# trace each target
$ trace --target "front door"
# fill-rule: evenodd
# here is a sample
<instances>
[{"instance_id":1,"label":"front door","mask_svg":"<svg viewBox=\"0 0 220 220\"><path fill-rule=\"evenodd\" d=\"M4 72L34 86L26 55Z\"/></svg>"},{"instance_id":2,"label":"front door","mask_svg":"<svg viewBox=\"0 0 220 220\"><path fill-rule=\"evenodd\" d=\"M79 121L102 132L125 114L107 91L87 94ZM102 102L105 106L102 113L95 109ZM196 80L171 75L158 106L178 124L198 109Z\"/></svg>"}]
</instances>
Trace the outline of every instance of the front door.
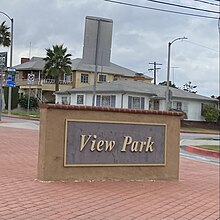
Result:
<instances>
[{"instance_id":1,"label":"front door","mask_svg":"<svg viewBox=\"0 0 220 220\"><path fill-rule=\"evenodd\" d=\"M159 100L154 100L153 105L154 105L153 109L154 107L154 110L159 110Z\"/></svg>"}]
</instances>

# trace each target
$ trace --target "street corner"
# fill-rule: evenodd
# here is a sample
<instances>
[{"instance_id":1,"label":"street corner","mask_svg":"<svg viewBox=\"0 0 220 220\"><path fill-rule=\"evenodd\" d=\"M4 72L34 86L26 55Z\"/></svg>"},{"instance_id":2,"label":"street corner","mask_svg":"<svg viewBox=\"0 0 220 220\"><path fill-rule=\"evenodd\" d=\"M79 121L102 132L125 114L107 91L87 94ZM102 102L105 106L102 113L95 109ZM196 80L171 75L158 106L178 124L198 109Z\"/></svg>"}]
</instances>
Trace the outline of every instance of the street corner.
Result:
<instances>
[{"instance_id":1,"label":"street corner","mask_svg":"<svg viewBox=\"0 0 220 220\"><path fill-rule=\"evenodd\" d=\"M201 155L204 156L216 158L220 158L220 152L215 151L206 149L203 149L198 147L187 145L189 146L182 146L182 150L183 149L188 152Z\"/></svg>"}]
</instances>

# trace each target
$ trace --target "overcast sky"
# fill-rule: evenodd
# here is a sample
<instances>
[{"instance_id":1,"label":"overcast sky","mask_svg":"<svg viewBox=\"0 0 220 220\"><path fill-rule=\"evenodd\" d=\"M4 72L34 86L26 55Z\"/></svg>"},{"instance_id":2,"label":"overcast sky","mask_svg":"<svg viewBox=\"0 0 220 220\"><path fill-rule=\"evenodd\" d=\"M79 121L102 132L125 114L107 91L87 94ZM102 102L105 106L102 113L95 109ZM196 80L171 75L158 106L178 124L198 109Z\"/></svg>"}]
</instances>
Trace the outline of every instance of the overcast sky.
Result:
<instances>
[{"instance_id":1,"label":"overcast sky","mask_svg":"<svg viewBox=\"0 0 220 220\"><path fill-rule=\"evenodd\" d=\"M14 46L13 65L19 64L21 57L46 56L45 48L48 48L55 44L63 44L68 48L68 52L72 54L72 59L82 56L85 16L95 16L113 19L113 28L111 62L133 70L137 72L141 72L149 76L153 76L153 73L147 69L154 67L148 63L155 61L162 64L157 74L157 82L166 81L168 42L172 42L176 38L185 36L189 40L180 40L173 43L171 47L171 68L171 79L177 86L182 88L185 83L191 81L193 85L197 85L197 93L208 96L215 95L219 95L219 39L218 20L174 14L151 10L110 3L103 0L26 0L20 1L16 0L1 0L0 9L14 19ZM151 7L204 15L209 16L218 17L218 14L201 12L172 7L150 2L146 0L118 0L124 2L126 2ZM166 1L162 1L215 11L219 11L218 1L214 0L206 0L209 4L202 3L194 0L172 0ZM10 28L10 20L5 16L0 13L0 22L5 21ZM0 51L10 51L9 48L0 47Z\"/></svg>"}]
</instances>

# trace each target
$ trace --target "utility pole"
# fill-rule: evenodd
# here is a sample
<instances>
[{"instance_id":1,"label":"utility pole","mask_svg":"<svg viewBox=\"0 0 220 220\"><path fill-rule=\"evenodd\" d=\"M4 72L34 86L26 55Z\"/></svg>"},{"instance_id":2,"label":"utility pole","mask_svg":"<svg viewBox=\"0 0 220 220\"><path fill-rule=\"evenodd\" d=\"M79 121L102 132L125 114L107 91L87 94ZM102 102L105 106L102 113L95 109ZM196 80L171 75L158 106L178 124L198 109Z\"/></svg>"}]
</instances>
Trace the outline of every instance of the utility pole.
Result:
<instances>
[{"instance_id":1,"label":"utility pole","mask_svg":"<svg viewBox=\"0 0 220 220\"><path fill-rule=\"evenodd\" d=\"M3 91L2 93L3 87L2 89L3 85L3 68L0 67L0 120L1 122L2 108L2 103L3 103L2 99L2 95Z\"/></svg>"},{"instance_id":2,"label":"utility pole","mask_svg":"<svg viewBox=\"0 0 220 220\"><path fill-rule=\"evenodd\" d=\"M170 42L168 42L168 58L167 73L167 86L165 94L166 100L166 110L169 111L170 107L170 100L171 99L170 95L171 97L170 92L169 85L170 79L169 81L170 73L170 64L171 46L175 41L187 39L186 37L179 37L181 38L177 38Z\"/></svg>"},{"instance_id":3,"label":"utility pole","mask_svg":"<svg viewBox=\"0 0 220 220\"><path fill-rule=\"evenodd\" d=\"M148 64L153 64L153 68L147 69L152 71L153 69L154 73L154 78L153 76L154 80L154 84L156 85L156 76L157 70L161 69L162 68L157 68L157 65L162 65L162 64L155 62L151 63Z\"/></svg>"},{"instance_id":4,"label":"utility pole","mask_svg":"<svg viewBox=\"0 0 220 220\"><path fill-rule=\"evenodd\" d=\"M175 69L179 68L181 67L170 67L173 71L172 70L173 74L173 84L175 84L174 79L175 81Z\"/></svg>"},{"instance_id":5,"label":"utility pole","mask_svg":"<svg viewBox=\"0 0 220 220\"><path fill-rule=\"evenodd\" d=\"M7 66L7 52L0 52L0 122L1 120L2 111L3 101L3 85L4 75L4 71Z\"/></svg>"},{"instance_id":6,"label":"utility pole","mask_svg":"<svg viewBox=\"0 0 220 220\"><path fill-rule=\"evenodd\" d=\"M13 51L13 36L14 26L13 28L14 24L14 19L9 16L9 15L2 11L0 11L0 13L6 16L11 22L11 29L10 38L11 42L10 49L10 68L12 68ZM13 88L9 87L8 100L8 115L11 115L11 101L12 89Z\"/></svg>"}]
</instances>

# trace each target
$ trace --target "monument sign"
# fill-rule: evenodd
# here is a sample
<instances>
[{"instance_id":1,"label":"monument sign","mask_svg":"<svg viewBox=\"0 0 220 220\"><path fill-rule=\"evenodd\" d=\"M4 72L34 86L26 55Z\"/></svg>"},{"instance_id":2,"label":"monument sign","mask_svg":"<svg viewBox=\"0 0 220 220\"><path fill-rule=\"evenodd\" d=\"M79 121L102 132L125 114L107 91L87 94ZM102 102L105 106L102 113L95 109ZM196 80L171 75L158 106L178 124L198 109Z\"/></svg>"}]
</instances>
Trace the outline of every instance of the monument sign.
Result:
<instances>
[{"instance_id":1,"label":"monument sign","mask_svg":"<svg viewBox=\"0 0 220 220\"><path fill-rule=\"evenodd\" d=\"M132 123L93 121L71 120L67 120L66 123L64 166L141 166L164 166L165 164L166 129L166 124Z\"/></svg>"}]
</instances>

